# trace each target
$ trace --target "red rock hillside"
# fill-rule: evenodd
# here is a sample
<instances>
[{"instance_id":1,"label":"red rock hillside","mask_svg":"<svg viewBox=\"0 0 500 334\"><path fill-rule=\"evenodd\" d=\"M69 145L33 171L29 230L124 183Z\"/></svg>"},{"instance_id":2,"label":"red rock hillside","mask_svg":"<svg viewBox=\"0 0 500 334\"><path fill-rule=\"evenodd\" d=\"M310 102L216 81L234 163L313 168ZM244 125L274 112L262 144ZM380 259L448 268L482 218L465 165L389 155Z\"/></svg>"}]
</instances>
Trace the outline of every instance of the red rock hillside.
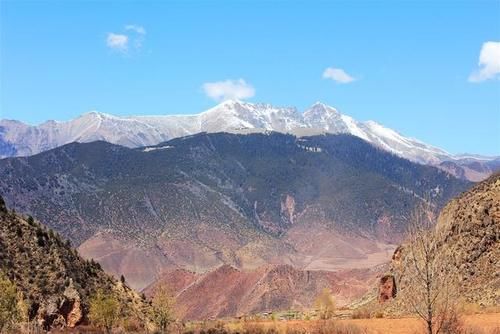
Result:
<instances>
[{"instance_id":1,"label":"red rock hillside","mask_svg":"<svg viewBox=\"0 0 500 334\"><path fill-rule=\"evenodd\" d=\"M182 318L193 320L212 318L230 317L251 314L284 310L303 310L311 308L317 295L326 287L331 289L338 305L343 305L363 295L369 287L373 285L380 270L373 269L348 270L336 272L298 270L288 265L272 265L264 266L252 271L241 271L228 265L223 265L215 270L204 274L198 274L184 270L176 270L165 273L161 278L144 290L147 295L151 293L158 284L166 284L176 291L177 298L177 311Z\"/></svg>"}]
</instances>

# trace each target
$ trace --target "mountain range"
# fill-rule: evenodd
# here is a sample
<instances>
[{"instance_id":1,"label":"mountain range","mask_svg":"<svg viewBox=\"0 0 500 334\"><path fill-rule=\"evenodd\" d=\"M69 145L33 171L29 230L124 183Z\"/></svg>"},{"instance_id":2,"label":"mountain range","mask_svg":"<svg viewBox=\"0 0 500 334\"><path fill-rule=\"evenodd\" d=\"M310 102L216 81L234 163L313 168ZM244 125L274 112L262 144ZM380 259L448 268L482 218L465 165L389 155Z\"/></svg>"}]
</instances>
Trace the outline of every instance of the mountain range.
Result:
<instances>
[{"instance_id":1,"label":"mountain range","mask_svg":"<svg viewBox=\"0 0 500 334\"><path fill-rule=\"evenodd\" d=\"M406 137L393 130L373 121L359 122L329 106L318 102L302 113L295 108L287 108L275 107L269 104L254 104L246 102L230 100L222 103L204 112L193 115L139 116L119 117L97 112L90 112L67 122L48 121L37 126L31 126L15 120L0 120L0 157L25 156L36 154L72 142L87 142L102 140L132 148L155 145L171 139L203 132L220 132L243 133L273 131L293 134L299 136L327 133L336 134L342 133L354 135L392 153L415 162L437 166L458 177L476 181L482 180L496 170L500 169L500 157L485 157L474 155L453 155L443 150L424 143L415 139Z\"/></svg>"},{"instance_id":2,"label":"mountain range","mask_svg":"<svg viewBox=\"0 0 500 334\"><path fill-rule=\"evenodd\" d=\"M10 206L21 212L26 212L71 240L85 257L99 261L107 271L116 275L124 274L131 286L141 289L153 282L166 270L180 268L196 272L204 272L225 264L246 270L252 270L267 264L289 264L302 270L333 270L353 268L368 268L386 261L404 236L411 213L416 206L427 198L440 208L450 199L470 187L470 182L458 179L437 168L415 163L392 154L352 135L324 135L301 137L273 132L246 134L204 133L173 139L158 145L132 149L102 141L87 143L72 143L29 157L8 158L0 160L0 192Z\"/></svg>"}]
</instances>

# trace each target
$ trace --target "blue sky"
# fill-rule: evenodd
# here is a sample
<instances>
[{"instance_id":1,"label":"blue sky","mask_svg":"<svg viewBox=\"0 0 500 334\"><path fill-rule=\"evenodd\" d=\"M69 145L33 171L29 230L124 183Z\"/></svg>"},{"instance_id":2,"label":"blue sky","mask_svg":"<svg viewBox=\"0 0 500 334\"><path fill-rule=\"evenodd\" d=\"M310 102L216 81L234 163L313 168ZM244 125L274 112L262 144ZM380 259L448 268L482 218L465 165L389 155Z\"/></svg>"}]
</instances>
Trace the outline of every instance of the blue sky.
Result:
<instances>
[{"instance_id":1,"label":"blue sky","mask_svg":"<svg viewBox=\"0 0 500 334\"><path fill-rule=\"evenodd\" d=\"M120 115L197 113L212 106L225 96L236 96L252 102L265 102L277 105L295 106L303 110L316 101L322 101L359 120L375 120L402 133L456 153L467 152L500 156L500 91L498 45L500 41L500 0L490 1L365 1L316 2L312 1L188 1L114 2L0 1L1 54L0 63L0 118L16 119L36 124L48 119L66 120L91 110ZM479 65L481 49L483 64ZM485 48L486 42L496 42Z\"/></svg>"}]
</instances>

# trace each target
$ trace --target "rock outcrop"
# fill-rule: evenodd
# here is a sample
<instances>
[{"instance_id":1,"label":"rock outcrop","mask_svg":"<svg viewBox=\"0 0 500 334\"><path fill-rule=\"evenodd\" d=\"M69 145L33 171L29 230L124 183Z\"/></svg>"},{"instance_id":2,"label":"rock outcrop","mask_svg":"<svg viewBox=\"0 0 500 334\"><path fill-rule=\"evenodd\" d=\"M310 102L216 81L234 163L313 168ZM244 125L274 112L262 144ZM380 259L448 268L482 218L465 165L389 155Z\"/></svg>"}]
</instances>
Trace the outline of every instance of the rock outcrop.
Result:
<instances>
[{"instance_id":1,"label":"rock outcrop","mask_svg":"<svg viewBox=\"0 0 500 334\"><path fill-rule=\"evenodd\" d=\"M380 278L379 285L379 293L378 297L379 303L382 303L386 301L395 297L396 297L397 291L396 282L393 275L385 275Z\"/></svg>"},{"instance_id":2,"label":"rock outcrop","mask_svg":"<svg viewBox=\"0 0 500 334\"><path fill-rule=\"evenodd\" d=\"M500 305L500 267L499 263L500 255L500 172L482 182L453 200L442 210L437 223L436 230L442 235L443 241L455 256L450 259L460 274L460 279L463 295L468 301L482 305Z\"/></svg>"},{"instance_id":3,"label":"rock outcrop","mask_svg":"<svg viewBox=\"0 0 500 334\"><path fill-rule=\"evenodd\" d=\"M67 298L64 305L66 310L69 310L65 314L66 325L70 328L75 327L83 318L83 313L81 301L81 298L78 292L75 288L72 281L71 279L70 284L64 291L64 296Z\"/></svg>"}]
</instances>

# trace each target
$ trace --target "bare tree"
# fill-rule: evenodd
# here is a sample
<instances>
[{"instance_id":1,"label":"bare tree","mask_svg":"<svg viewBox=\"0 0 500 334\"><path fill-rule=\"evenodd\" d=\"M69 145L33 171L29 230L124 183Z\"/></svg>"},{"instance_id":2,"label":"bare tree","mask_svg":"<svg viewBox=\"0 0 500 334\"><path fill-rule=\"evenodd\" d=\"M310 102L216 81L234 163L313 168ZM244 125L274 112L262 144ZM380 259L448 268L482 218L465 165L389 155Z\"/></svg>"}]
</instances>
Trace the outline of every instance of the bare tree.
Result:
<instances>
[{"instance_id":1,"label":"bare tree","mask_svg":"<svg viewBox=\"0 0 500 334\"><path fill-rule=\"evenodd\" d=\"M318 296L316 297L315 304L316 309L319 313L320 319L325 320L331 319L335 313L335 302L329 288L324 288Z\"/></svg>"},{"instance_id":2,"label":"bare tree","mask_svg":"<svg viewBox=\"0 0 500 334\"><path fill-rule=\"evenodd\" d=\"M428 202L417 209L413 215L409 230L408 242L405 246L403 258L405 271L400 285L404 290L404 302L411 312L415 314L425 322L427 334L433 334L443 333L444 329L449 326L449 322L455 319L455 313L458 287L457 280L458 275L453 265L454 254L448 250L443 233L435 229L435 216L432 209L432 205Z\"/></svg>"}]
</instances>

